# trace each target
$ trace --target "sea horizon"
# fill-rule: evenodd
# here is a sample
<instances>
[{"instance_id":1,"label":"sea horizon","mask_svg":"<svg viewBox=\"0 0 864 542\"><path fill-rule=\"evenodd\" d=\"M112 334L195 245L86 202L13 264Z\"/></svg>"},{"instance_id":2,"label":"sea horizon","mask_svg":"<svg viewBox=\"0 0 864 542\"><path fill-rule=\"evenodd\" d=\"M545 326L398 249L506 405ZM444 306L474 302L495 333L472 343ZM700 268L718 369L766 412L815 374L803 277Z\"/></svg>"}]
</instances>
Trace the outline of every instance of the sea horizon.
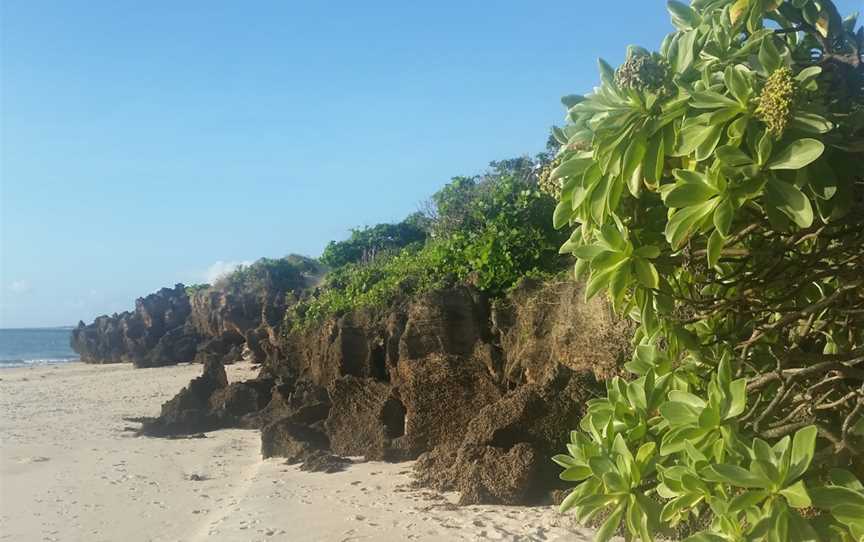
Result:
<instances>
[{"instance_id":1,"label":"sea horizon","mask_svg":"<svg viewBox=\"0 0 864 542\"><path fill-rule=\"evenodd\" d=\"M71 333L75 326L51 326L42 327L0 328L0 368L9 368L74 362L80 360L78 354L73 351L70 344Z\"/></svg>"}]
</instances>

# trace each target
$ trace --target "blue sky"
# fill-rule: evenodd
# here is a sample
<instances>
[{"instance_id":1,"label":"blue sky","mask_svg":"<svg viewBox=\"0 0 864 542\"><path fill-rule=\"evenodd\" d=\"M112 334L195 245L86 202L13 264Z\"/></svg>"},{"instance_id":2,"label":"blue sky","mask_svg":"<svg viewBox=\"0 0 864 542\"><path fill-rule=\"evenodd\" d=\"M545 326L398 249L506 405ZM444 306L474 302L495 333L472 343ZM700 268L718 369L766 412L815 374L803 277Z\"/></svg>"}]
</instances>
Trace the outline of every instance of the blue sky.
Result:
<instances>
[{"instance_id":1,"label":"blue sky","mask_svg":"<svg viewBox=\"0 0 864 542\"><path fill-rule=\"evenodd\" d=\"M562 119L560 95L589 90L597 78L595 64L598 55L619 64L629 43L655 48L671 27L662 1L569 2L401 2L64 1L4 0L0 6L0 318L0 327L63 325L130 308L135 297L176 282L195 283L232 263L296 253L317 256L329 240L345 237L351 227L401 219L454 175L481 172L489 161L542 151L549 127ZM861 2L848 0L839 3L847 12Z\"/></svg>"}]
</instances>

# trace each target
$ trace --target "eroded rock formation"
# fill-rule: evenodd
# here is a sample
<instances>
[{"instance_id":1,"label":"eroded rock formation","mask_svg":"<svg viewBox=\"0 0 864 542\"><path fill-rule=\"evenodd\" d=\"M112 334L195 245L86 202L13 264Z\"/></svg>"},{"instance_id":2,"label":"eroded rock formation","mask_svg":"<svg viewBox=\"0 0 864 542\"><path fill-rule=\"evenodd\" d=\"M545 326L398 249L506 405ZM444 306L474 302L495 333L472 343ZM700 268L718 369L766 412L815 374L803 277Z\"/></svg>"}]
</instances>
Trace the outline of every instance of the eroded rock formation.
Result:
<instances>
[{"instance_id":1,"label":"eroded rock formation","mask_svg":"<svg viewBox=\"0 0 864 542\"><path fill-rule=\"evenodd\" d=\"M584 304L581 286L570 281L542 283L528 280L506 298L494 303L469 286L441 290L398 303L387 310L358 310L310 328L293 330L266 316L266 305L232 310L221 302L207 301L221 316L196 320L196 330L243 338L248 350L253 335L263 355L263 368L257 381L227 384L219 370L225 348L211 345L198 350L206 362L203 374L163 407L162 415L142 427L144 434L163 435L172 432L195 432L230 426L262 428L262 455L283 457L312 469L333 470L344 464L339 455L394 461L416 459L417 483L439 489L460 491L462 503L530 503L544 498L561 485L549 457L562 450L570 430L577 425L587 400L598 391L596 380L617 372L631 333L599 299ZM245 319L250 311L261 311L261 320Z\"/></svg>"},{"instance_id":2,"label":"eroded rock formation","mask_svg":"<svg viewBox=\"0 0 864 542\"><path fill-rule=\"evenodd\" d=\"M85 363L103 363L130 362L139 367L152 367L192 361L196 354L200 337L192 327L186 324L192 310L183 284L178 284L172 289L164 288L155 293L136 300L134 310L111 316L101 316L88 326L82 322L72 331L71 345Z\"/></svg>"}]
</instances>

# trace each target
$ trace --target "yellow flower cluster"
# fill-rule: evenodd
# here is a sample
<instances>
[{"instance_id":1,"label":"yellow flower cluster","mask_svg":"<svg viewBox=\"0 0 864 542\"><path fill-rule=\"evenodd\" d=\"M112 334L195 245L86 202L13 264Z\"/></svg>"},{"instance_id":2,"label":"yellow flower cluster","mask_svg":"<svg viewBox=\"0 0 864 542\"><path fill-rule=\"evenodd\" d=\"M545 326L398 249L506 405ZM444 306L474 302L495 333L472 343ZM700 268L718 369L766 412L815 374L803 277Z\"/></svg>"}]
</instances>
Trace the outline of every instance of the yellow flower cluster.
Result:
<instances>
[{"instance_id":1,"label":"yellow flower cluster","mask_svg":"<svg viewBox=\"0 0 864 542\"><path fill-rule=\"evenodd\" d=\"M615 83L622 88L629 88L641 91L659 91L666 87L668 76L667 67L661 62L646 54L631 54L615 73Z\"/></svg>"},{"instance_id":2,"label":"yellow flower cluster","mask_svg":"<svg viewBox=\"0 0 864 542\"><path fill-rule=\"evenodd\" d=\"M767 125L770 132L776 136L780 136L785 130L791 120L796 88L792 70L787 67L781 67L773 72L768 78L760 94L756 111L757 117Z\"/></svg>"},{"instance_id":3,"label":"yellow flower cluster","mask_svg":"<svg viewBox=\"0 0 864 542\"><path fill-rule=\"evenodd\" d=\"M550 178L553 170L561 164L561 157L556 157L556 158L542 167L538 174L538 187L541 192L550 196L557 200L560 199L563 185L563 179L559 178L554 180Z\"/></svg>"}]
</instances>

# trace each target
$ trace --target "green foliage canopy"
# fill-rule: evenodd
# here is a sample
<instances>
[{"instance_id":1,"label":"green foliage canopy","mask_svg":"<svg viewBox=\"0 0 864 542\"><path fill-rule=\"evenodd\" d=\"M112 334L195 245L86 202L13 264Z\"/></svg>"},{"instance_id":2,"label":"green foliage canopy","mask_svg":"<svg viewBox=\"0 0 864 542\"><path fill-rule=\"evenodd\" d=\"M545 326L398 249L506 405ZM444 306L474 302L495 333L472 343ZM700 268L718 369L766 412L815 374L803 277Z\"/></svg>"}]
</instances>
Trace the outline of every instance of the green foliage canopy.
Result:
<instances>
[{"instance_id":1,"label":"green foliage canopy","mask_svg":"<svg viewBox=\"0 0 864 542\"><path fill-rule=\"evenodd\" d=\"M351 236L345 241L331 241L326 247L320 259L322 263L333 268L341 267L350 263L367 263L384 254L400 249L413 243L422 243L426 238L426 232L413 222L404 221L396 224L379 224L375 226L352 230Z\"/></svg>"},{"instance_id":2,"label":"green foliage canopy","mask_svg":"<svg viewBox=\"0 0 864 542\"><path fill-rule=\"evenodd\" d=\"M525 158L492 163L489 173L476 177L457 177L432 197L434 207L425 220L409 217L412 224L423 224L432 234L424 244L412 243L369 261L345 258L343 264L331 270L323 283L314 295L297 303L287 316L292 322L292 327L303 327L356 308L386 306L403 296L416 294L466 281L492 295L500 295L527 274L555 273L562 268L563 260L557 250L567 235L554 229L547 218L555 206L553 199L539 191L535 172L541 163ZM332 243L329 247L350 247L354 237L343 245ZM327 261L332 264L335 260L328 257ZM328 254L337 254L335 248Z\"/></svg>"},{"instance_id":3,"label":"green foliage canopy","mask_svg":"<svg viewBox=\"0 0 864 542\"><path fill-rule=\"evenodd\" d=\"M617 70L600 60L601 84L590 95L564 97L569 123L553 131L562 146L550 178L563 180L561 194L553 215L556 227L572 226L572 234L561 250L577 256L576 276L586 278L586 296L607 293L614 308L639 323L633 360L626 366L632 377L609 380L606 397L592 401L565 454L553 458L564 468L562 479L580 483L561 505L582 520L606 514L597 539L606 541L622 526L631 537L651 541L656 533L702 517L707 528L689 538L694 541L785 540L864 540L864 488L851 470L864 471L864 167L864 70L861 56L864 34L854 17L843 20L829 0L695 0L690 4L668 2L675 30L655 53L631 46L625 64Z\"/></svg>"},{"instance_id":4,"label":"green foliage canopy","mask_svg":"<svg viewBox=\"0 0 864 542\"><path fill-rule=\"evenodd\" d=\"M249 294L257 296L274 295L306 287L310 281L322 273L321 266L316 260L298 255L290 255L283 258L262 258L247 266L241 266L227 275L219 279L214 283L213 288L237 294Z\"/></svg>"}]
</instances>

